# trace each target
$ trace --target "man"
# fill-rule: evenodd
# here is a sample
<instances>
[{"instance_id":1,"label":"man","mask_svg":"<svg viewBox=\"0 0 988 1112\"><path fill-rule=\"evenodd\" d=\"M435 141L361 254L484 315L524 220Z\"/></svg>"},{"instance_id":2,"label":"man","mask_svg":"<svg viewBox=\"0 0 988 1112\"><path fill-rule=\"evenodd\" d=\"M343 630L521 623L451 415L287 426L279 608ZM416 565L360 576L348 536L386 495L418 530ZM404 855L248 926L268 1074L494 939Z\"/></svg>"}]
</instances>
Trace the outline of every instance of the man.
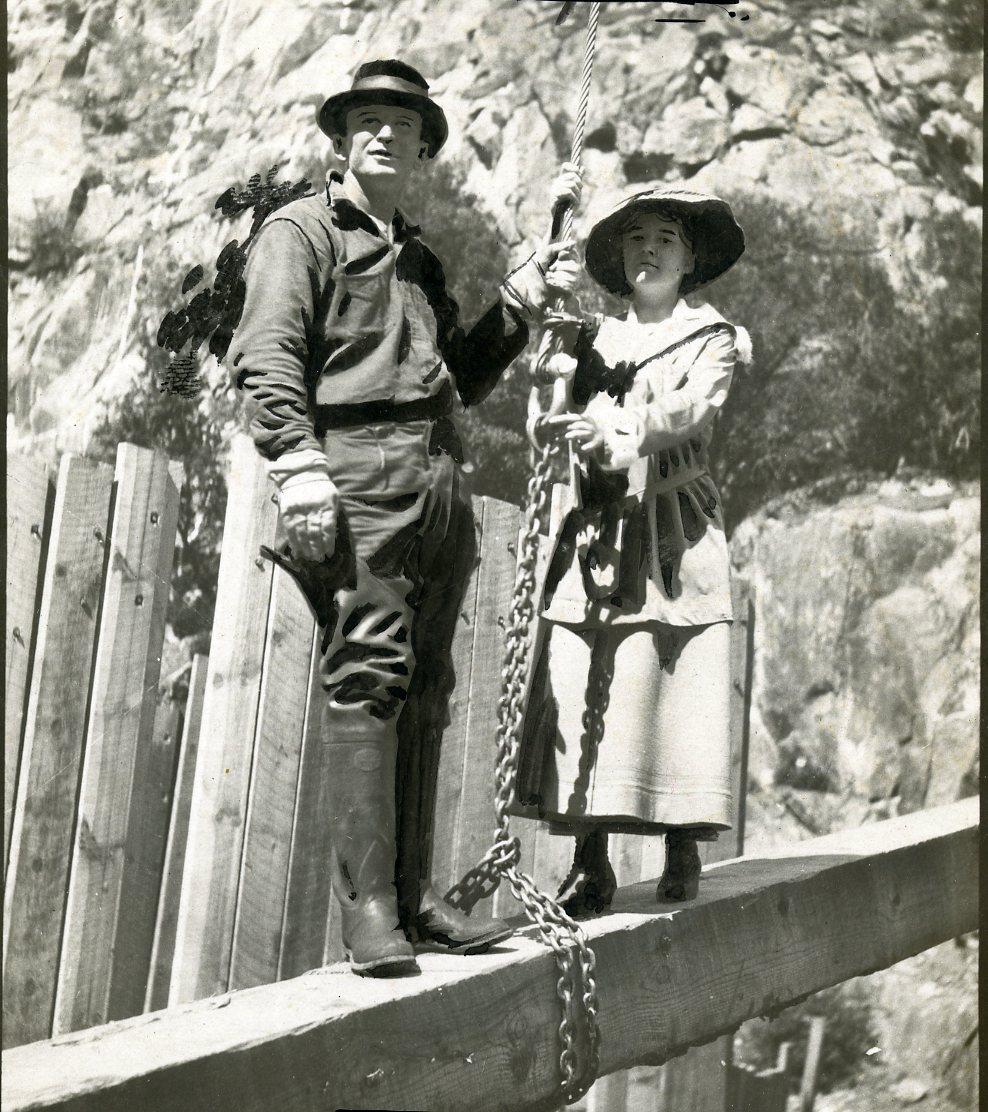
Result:
<instances>
[{"instance_id":1,"label":"man","mask_svg":"<svg viewBox=\"0 0 988 1112\"><path fill-rule=\"evenodd\" d=\"M272 557L296 577L315 612L321 629L322 745L330 797L333 885L342 909L342 938L352 969L360 974L387 975L416 967L412 940L463 953L480 952L512 933L502 921L459 913L443 901L427 879L434 782L451 676L449 653L460 591L474 552L472 516L457 494L459 445L450 417L454 388L467 406L484 399L528 341L528 322L539 317L553 290L568 290L576 279L577 263L567 245L547 244L504 281L495 302L470 331L462 329L439 262L397 210L426 160L435 156L448 136L446 120L420 73L397 60L361 65L350 89L325 101L318 122L346 163L346 173L331 175L325 191L293 202L274 212L260 231L247 258L245 308L228 356L247 404L250 431L276 485L287 545Z\"/></svg>"}]
</instances>

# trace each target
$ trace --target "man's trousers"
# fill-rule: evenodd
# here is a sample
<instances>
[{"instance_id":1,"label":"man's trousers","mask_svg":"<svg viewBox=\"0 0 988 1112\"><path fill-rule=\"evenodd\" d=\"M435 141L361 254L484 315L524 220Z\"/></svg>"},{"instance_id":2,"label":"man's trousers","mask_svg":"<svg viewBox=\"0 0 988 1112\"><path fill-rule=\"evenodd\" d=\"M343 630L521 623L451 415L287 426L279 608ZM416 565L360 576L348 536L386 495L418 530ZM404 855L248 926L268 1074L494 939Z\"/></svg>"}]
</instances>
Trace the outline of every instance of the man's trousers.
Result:
<instances>
[{"instance_id":1,"label":"man's trousers","mask_svg":"<svg viewBox=\"0 0 988 1112\"><path fill-rule=\"evenodd\" d=\"M398 823L396 881L403 918L416 913L421 882L428 877L439 748L454 682L451 645L466 583L477 554L472 512L459 495L457 464L447 448L449 422L424 420L331 430L322 439L332 479L340 491L342 509L335 556L319 563L300 559L284 549L273 557L297 579L316 615L320 631L320 681L326 702L322 711L327 736L397 737L396 801Z\"/></svg>"}]
</instances>

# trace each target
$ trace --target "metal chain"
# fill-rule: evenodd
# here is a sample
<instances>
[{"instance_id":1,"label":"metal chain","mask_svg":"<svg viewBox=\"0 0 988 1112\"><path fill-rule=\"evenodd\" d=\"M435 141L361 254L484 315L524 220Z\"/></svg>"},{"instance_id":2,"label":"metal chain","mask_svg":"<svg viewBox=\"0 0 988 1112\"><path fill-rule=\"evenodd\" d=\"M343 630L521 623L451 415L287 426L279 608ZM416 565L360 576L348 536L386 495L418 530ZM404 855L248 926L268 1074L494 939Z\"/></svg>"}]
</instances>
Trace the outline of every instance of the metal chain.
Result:
<instances>
[{"instance_id":1,"label":"metal chain","mask_svg":"<svg viewBox=\"0 0 988 1112\"><path fill-rule=\"evenodd\" d=\"M479 863L446 895L449 902L466 910L495 891L504 878L529 919L537 926L541 940L554 952L559 971L556 987L562 1014L559 1026L561 1093L566 1104L574 1103L589 1089L598 1071L600 1037L594 955L581 928L554 899L539 890L530 876L519 870L520 842L510 834L508 812L516 782L525 693L532 643L530 632L535 613L536 567L540 532L547 507L555 449L550 444L532 451L525 523L513 591L498 710L495 806L496 826L493 844ZM593 2L590 11L578 109L570 161L581 164L601 3ZM546 329L536 360L536 376L544 376L549 357L560 350L561 342L555 330ZM568 207L562 221L562 239L572 235L573 213Z\"/></svg>"}]
</instances>

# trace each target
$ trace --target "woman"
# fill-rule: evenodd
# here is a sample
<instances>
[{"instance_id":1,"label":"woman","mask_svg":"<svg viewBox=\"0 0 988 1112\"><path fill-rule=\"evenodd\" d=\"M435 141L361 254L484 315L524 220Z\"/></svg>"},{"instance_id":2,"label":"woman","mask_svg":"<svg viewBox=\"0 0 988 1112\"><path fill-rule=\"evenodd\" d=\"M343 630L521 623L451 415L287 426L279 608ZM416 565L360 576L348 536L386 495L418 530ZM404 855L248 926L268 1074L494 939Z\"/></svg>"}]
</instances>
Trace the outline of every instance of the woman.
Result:
<instances>
[{"instance_id":1,"label":"woman","mask_svg":"<svg viewBox=\"0 0 988 1112\"><path fill-rule=\"evenodd\" d=\"M749 338L707 303L691 308L683 298L729 269L744 251L744 235L724 200L683 188L661 186L628 196L593 226L586 245L586 270L607 291L631 299L626 315L563 323L565 355L556 357L553 370L572 379L573 411L549 418L542 430L570 441L579 457L578 486L556 535L546 579L542 613L546 636L533 679L521 755L518 796L557 832L576 836L574 868L562 891L578 881L563 906L572 914L599 913L609 905L616 883L607 856L608 832L664 833L667 851L658 900L694 899L701 873L697 841L714 839L732 824L729 767L729 624L732 618L728 556L719 493L708 471L707 454L716 415L728 394L735 363L750 359ZM555 189L558 197L570 194L564 175Z\"/></svg>"}]
</instances>

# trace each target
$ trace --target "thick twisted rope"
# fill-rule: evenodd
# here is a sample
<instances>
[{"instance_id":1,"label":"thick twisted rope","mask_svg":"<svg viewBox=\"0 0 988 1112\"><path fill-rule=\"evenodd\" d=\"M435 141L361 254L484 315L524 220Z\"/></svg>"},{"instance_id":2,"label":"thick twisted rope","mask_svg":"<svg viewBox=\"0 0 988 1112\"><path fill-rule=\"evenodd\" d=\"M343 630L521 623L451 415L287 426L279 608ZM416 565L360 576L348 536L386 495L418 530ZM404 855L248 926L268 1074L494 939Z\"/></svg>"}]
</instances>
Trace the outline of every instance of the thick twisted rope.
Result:
<instances>
[{"instance_id":1,"label":"thick twisted rope","mask_svg":"<svg viewBox=\"0 0 988 1112\"><path fill-rule=\"evenodd\" d=\"M566 1104L578 1100L594 1082L599 1064L599 1027L594 955L581 928L551 897L540 891L531 878L519 869L520 844L510 833L508 812L516 783L525 694L532 646L531 627L535 614L536 568L539 537L548 502L554 447L532 448L527 510L513 593L503 668L496 741L495 794L496 825L493 844L480 862L446 896L452 904L467 909L495 891L504 878L529 919L537 926L541 940L554 952L559 970L556 988L563 1012L559 1026L561 1093ZM578 109L572 145L571 162L581 165L601 4L595 1L590 10ZM546 329L536 361L536 374L544 374L548 357L559 350L559 339ZM561 236L568 239L573 229L573 212L568 206L562 217Z\"/></svg>"}]
</instances>

